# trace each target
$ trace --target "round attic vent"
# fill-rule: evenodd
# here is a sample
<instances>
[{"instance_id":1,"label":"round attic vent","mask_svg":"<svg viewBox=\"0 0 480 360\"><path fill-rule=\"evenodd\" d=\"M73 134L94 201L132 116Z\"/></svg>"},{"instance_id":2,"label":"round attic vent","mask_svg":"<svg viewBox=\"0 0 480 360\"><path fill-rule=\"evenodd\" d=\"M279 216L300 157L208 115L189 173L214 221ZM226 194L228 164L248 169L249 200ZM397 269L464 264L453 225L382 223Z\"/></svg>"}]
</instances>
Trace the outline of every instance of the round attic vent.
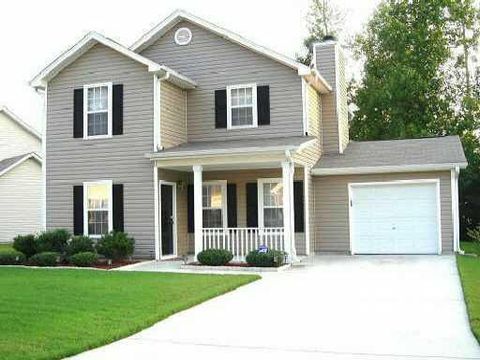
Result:
<instances>
[{"instance_id":1,"label":"round attic vent","mask_svg":"<svg viewBox=\"0 0 480 360\"><path fill-rule=\"evenodd\" d=\"M185 27L181 27L183 28L179 28L175 33L175 36L174 36L176 44L181 45L186 45L190 43L192 38L192 34L190 29Z\"/></svg>"}]
</instances>

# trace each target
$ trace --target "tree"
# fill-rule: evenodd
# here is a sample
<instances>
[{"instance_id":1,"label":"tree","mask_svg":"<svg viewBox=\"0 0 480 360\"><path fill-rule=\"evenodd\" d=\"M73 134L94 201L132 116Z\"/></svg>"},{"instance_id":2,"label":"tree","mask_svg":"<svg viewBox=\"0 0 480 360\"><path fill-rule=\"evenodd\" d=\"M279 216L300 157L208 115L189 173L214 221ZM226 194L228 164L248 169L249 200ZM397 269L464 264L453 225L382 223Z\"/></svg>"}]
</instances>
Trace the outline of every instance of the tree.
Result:
<instances>
[{"instance_id":1,"label":"tree","mask_svg":"<svg viewBox=\"0 0 480 360\"><path fill-rule=\"evenodd\" d=\"M480 124L480 72L475 67L471 54L478 44L479 32L479 11L473 0L383 0L369 22L364 33L356 39L356 53L364 59L363 80L355 95L354 101L357 108L350 129L352 139L365 140L397 139L456 134L460 136L469 165L460 178L460 208L462 233L467 227L476 226L480 221L480 145L477 134Z\"/></svg>"},{"instance_id":2,"label":"tree","mask_svg":"<svg viewBox=\"0 0 480 360\"><path fill-rule=\"evenodd\" d=\"M303 44L306 54L303 56L297 56L297 60L307 65L309 65L312 59L313 48L313 44L321 41L327 36L339 37L345 18L344 13L340 8L336 6L329 0L311 0L310 9L307 18L307 23L309 34L304 40Z\"/></svg>"}]
</instances>

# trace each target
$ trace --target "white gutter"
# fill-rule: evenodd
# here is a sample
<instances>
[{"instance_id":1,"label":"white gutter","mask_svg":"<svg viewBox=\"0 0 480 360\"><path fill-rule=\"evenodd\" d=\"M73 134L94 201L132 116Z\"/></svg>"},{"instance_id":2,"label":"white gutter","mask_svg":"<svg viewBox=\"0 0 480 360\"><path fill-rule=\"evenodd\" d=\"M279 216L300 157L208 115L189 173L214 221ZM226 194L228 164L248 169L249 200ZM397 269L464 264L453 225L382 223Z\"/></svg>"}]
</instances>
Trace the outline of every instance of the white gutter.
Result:
<instances>
[{"instance_id":1,"label":"white gutter","mask_svg":"<svg viewBox=\"0 0 480 360\"><path fill-rule=\"evenodd\" d=\"M330 175L366 174L383 173L408 172L431 171L445 171L457 167L466 169L467 163L447 163L445 164L430 164L408 165L395 165L379 166L357 167L329 168L316 168L312 169L312 174L325 176Z\"/></svg>"}]
</instances>

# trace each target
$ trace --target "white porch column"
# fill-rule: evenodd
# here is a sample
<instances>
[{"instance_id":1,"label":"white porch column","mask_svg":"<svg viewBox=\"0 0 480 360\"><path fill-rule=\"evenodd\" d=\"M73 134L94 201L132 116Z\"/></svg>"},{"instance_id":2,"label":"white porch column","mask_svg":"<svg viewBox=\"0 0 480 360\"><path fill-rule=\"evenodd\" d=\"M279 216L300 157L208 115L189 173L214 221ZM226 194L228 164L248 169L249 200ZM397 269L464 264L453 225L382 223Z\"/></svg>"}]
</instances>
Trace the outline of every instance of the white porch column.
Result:
<instances>
[{"instance_id":1,"label":"white porch column","mask_svg":"<svg viewBox=\"0 0 480 360\"><path fill-rule=\"evenodd\" d=\"M290 260L293 261L296 259L296 254L294 234L294 218L293 195L293 185L294 165L290 162L286 161L282 163L283 196L284 227L284 235L285 249L288 253Z\"/></svg>"},{"instance_id":2,"label":"white porch column","mask_svg":"<svg viewBox=\"0 0 480 360\"><path fill-rule=\"evenodd\" d=\"M202 232L203 222L202 197L202 184L203 182L202 177L202 173L203 169L201 165L193 165L194 179L194 234L195 256L195 260L197 255L197 254L203 250L203 236Z\"/></svg>"}]
</instances>

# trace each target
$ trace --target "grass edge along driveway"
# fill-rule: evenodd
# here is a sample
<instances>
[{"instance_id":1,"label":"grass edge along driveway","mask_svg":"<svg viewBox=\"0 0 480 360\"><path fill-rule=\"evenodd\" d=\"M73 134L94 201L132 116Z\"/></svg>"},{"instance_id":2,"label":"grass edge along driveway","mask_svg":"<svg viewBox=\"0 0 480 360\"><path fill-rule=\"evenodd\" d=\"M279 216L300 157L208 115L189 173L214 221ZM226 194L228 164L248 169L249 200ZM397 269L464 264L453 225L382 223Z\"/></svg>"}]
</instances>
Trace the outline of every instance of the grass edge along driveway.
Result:
<instances>
[{"instance_id":1,"label":"grass edge along driveway","mask_svg":"<svg viewBox=\"0 0 480 360\"><path fill-rule=\"evenodd\" d=\"M480 344L480 258L466 255L457 255L457 265L460 277L467 309L470 325L473 332Z\"/></svg>"},{"instance_id":2,"label":"grass edge along driveway","mask_svg":"<svg viewBox=\"0 0 480 360\"><path fill-rule=\"evenodd\" d=\"M257 275L211 275L168 273L153 273L64 269L34 269L7 267L0 267L0 359L57 359L76 354L123 338L142 330L171 315L258 279Z\"/></svg>"}]
</instances>

